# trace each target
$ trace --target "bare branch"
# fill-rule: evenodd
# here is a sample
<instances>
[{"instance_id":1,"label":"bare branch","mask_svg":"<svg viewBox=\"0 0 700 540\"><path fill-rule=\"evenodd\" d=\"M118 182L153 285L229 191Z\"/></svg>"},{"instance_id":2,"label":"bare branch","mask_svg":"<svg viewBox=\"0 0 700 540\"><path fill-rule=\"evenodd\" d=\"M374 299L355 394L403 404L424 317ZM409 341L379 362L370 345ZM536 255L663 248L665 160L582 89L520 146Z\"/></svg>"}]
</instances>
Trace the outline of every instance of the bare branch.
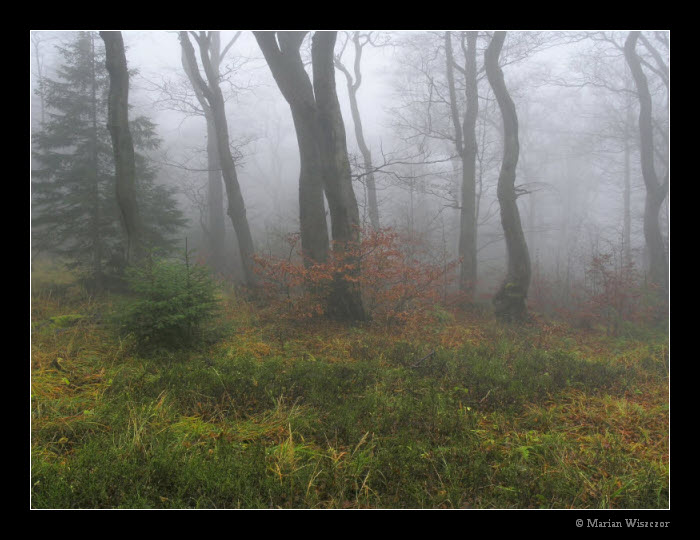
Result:
<instances>
[{"instance_id":1,"label":"bare branch","mask_svg":"<svg viewBox=\"0 0 700 540\"><path fill-rule=\"evenodd\" d=\"M241 35L243 31L238 31L228 44L226 45L220 55L220 59L223 59L226 55L228 51L231 47L238 39Z\"/></svg>"}]
</instances>

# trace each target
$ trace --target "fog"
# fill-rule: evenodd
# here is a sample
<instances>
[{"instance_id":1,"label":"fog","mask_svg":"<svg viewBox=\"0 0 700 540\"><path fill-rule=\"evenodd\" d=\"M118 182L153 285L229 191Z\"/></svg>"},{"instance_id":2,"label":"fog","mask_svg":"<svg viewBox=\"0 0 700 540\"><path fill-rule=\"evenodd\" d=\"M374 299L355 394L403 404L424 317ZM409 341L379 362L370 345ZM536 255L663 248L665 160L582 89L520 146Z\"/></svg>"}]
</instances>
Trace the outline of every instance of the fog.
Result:
<instances>
[{"instance_id":1,"label":"fog","mask_svg":"<svg viewBox=\"0 0 700 540\"><path fill-rule=\"evenodd\" d=\"M610 509L669 508L670 276L670 31L353 30L333 31L56 31L30 31L31 508L256 509L586 509L576 527L623 527L623 522L589 514ZM625 527L669 527L656 511L652 520L625 519Z\"/></svg>"},{"instance_id":2,"label":"fog","mask_svg":"<svg viewBox=\"0 0 700 540\"><path fill-rule=\"evenodd\" d=\"M517 112L520 157L515 182L520 219L530 254L533 280L550 280L550 287L564 298L586 280L592 259L603 254L626 255L643 275L648 265L643 226L645 191L640 162L638 118L639 104L623 51L626 32L509 32L499 62ZM357 96L364 137L372 155L380 224L421 240L435 261L459 260L461 166L456 151L450 116L443 31L372 31L372 42L362 47L361 82ZM252 32L243 31L221 62L221 88L226 101L226 117L239 181L256 252L274 256L285 255L287 235L299 231L299 149L290 107L277 85ZM130 117L147 116L155 124L161 147L147 151L146 158L157 170L157 183L172 187L188 222L176 235L204 255L210 251L202 224L208 217L206 135L205 116L195 114L196 97L183 70L182 53L177 31L123 31L130 77ZM507 257L496 190L503 153L503 124L495 97L483 72L484 52L492 32L479 32L477 46L479 113L477 121L477 292L482 301L491 297L504 276ZM40 78L56 79L61 58L55 46L75 40L76 32L36 31L30 43L31 83L31 114L33 133L41 128L41 117L52 112L39 100ZM367 188L344 74L336 68L335 79L354 179L353 184L362 226L369 226ZM659 76L647 67L655 121L655 158L660 177L668 169L668 95ZM454 31L456 109L461 119L464 112L464 33ZM228 216L225 221L226 271L234 280L241 280L241 265L235 233ZM339 32L334 50L351 72L353 67L352 32ZM660 229L668 252L670 223L667 196L659 214ZM662 47L665 31L644 33L659 48L668 66L668 51ZM310 32L300 48L308 72L311 76ZM235 37L238 31L220 31L222 48ZM648 51L639 49L647 66L655 65Z\"/></svg>"}]
</instances>

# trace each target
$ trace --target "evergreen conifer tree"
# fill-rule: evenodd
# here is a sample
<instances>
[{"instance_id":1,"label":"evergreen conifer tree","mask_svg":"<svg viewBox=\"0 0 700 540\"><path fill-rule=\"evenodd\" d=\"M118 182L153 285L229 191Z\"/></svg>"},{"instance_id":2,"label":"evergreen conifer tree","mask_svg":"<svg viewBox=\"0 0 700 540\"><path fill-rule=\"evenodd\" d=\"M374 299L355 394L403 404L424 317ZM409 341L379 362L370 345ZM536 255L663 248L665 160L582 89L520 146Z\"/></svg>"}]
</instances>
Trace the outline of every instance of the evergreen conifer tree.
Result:
<instances>
[{"instance_id":1,"label":"evergreen conifer tree","mask_svg":"<svg viewBox=\"0 0 700 540\"><path fill-rule=\"evenodd\" d=\"M110 137L107 127L107 103L109 79L105 65L104 44L95 32L78 32L74 40L57 48L62 61L55 79L44 79L44 91L47 114L44 129L34 134L34 165L32 184L32 235L35 248L63 256L83 273L88 285L99 291L123 271L126 235L121 223L116 199L113 155ZM173 245L172 235L186 222L176 203L172 189L155 183L156 169L147 162L144 152L158 148L160 143L153 124L147 117L139 116L129 120L136 153L137 195L143 213L146 245L152 248L171 249Z\"/></svg>"}]
</instances>

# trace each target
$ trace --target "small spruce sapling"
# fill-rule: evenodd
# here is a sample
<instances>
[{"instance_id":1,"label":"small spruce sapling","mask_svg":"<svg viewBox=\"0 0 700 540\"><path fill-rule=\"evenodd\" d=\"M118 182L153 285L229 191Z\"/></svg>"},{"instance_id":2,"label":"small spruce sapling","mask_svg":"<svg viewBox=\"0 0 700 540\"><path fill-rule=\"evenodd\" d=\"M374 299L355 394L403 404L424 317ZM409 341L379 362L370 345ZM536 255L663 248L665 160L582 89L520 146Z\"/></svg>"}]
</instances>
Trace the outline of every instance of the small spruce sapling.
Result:
<instances>
[{"instance_id":1,"label":"small spruce sapling","mask_svg":"<svg viewBox=\"0 0 700 540\"><path fill-rule=\"evenodd\" d=\"M191 261L191 254L186 245L182 261L162 258L149 254L140 265L127 269L127 278L131 291L137 295L137 299L129 305L122 317L121 327L125 333L133 335L141 348L165 347L166 348L194 346L201 339L203 324L214 316L219 304L216 285L205 266L193 265Z\"/></svg>"}]
</instances>

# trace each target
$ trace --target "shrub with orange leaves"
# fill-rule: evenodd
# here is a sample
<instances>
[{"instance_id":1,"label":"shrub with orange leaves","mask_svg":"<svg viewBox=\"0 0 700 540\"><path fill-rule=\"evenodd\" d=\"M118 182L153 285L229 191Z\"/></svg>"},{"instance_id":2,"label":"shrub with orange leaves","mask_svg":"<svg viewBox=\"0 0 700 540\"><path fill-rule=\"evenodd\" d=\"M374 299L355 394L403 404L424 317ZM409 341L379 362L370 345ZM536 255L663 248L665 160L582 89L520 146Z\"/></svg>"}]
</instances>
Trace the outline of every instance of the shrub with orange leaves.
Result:
<instances>
[{"instance_id":1,"label":"shrub with orange leaves","mask_svg":"<svg viewBox=\"0 0 700 540\"><path fill-rule=\"evenodd\" d=\"M430 261L426 247L401 235L389 228L379 230L363 229L358 244L346 244L343 249L333 249L326 263L305 262L300 250L299 234L288 235L290 249L287 258L255 256L256 270L260 276L266 298L275 310L290 318L308 319L326 314L333 283L340 279L361 288L365 312L375 321L387 324L405 321L410 318L424 314L443 299L446 283L452 279L458 260L437 264Z\"/></svg>"}]
</instances>

